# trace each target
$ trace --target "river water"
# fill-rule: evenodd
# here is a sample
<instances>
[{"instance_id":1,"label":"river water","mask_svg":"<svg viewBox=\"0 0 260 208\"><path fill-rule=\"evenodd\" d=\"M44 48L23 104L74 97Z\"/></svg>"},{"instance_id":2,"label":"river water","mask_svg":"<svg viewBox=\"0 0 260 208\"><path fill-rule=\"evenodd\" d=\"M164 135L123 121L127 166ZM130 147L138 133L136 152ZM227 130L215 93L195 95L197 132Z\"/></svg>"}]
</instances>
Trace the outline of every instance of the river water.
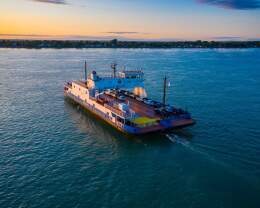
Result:
<instances>
[{"instance_id":1,"label":"river water","mask_svg":"<svg viewBox=\"0 0 260 208\"><path fill-rule=\"evenodd\" d=\"M260 49L255 49L82 49L68 49L64 50L48 49L37 50L17 49L0 49L0 207L146 207L188 207L199 208L216 207L229 208L260 207ZM166 74L172 82L168 91L167 102L176 106L186 108L190 111L197 122L196 126L166 134L155 134L151 136L139 137L126 136L97 120L81 109L65 101L63 95L63 85L65 81L82 78L84 70L84 59L88 64L88 70L95 70L99 73L111 73L110 64L116 61L121 68L135 69L140 68L144 70L146 79L145 84L149 97L160 101L162 97L163 78Z\"/></svg>"}]
</instances>

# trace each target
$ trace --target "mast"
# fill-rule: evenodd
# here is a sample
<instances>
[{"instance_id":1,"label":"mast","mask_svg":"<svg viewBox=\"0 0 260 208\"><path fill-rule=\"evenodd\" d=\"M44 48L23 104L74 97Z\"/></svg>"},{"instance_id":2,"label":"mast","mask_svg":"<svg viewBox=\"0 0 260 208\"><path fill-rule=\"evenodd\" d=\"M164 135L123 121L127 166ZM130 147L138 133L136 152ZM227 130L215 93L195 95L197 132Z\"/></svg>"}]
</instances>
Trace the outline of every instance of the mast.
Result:
<instances>
[{"instance_id":1,"label":"mast","mask_svg":"<svg viewBox=\"0 0 260 208\"><path fill-rule=\"evenodd\" d=\"M116 63L112 63L114 64L111 64L111 68L113 69L113 76L115 79L116 75L116 68L117 64Z\"/></svg>"},{"instance_id":2,"label":"mast","mask_svg":"<svg viewBox=\"0 0 260 208\"><path fill-rule=\"evenodd\" d=\"M163 93L163 104L165 107L166 103L166 88L167 78L165 75L164 80Z\"/></svg>"},{"instance_id":3,"label":"mast","mask_svg":"<svg viewBox=\"0 0 260 208\"><path fill-rule=\"evenodd\" d=\"M85 80L87 80L87 62L85 60Z\"/></svg>"}]
</instances>

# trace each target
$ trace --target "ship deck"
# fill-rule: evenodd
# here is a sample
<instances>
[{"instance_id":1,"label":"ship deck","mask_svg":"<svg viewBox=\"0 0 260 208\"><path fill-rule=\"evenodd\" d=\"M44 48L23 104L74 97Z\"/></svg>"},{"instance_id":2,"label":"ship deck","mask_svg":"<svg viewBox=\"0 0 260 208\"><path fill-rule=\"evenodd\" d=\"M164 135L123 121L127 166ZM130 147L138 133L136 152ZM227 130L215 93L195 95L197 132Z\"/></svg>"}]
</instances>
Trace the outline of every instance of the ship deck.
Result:
<instances>
[{"instance_id":1,"label":"ship deck","mask_svg":"<svg viewBox=\"0 0 260 208\"><path fill-rule=\"evenodd\" d=\"M103 105L104 105L111 110L117 114L123 117L127 117L129 116L113 105L115 103L124 103L128 105L131 110L135 112L138 116L143 117L154 118L160 120L165 119L169 117L176 116L180 116L187 113L187 112L180 109L174 108L173 106L165 105L162 103L146 98L141 99L139 96L135 95L131 92L130 91L122 90L111 89L109 90L105 90L97 99L93 97L90 97L90 99L94 100ZM87 89L87 84L81 81L73 81L77 84ZM64 84L67 88L71 88L71 84L69 83Z\"/></svg>"},{"instance_id":2,"label":"ship deck","mask_svg":"<svg viewBox=\"0 0 260 208\"><path fill-rule=\"evenodd\" d=\"M172 115L180 115L186 112L184 112L184 111L170 107L172 109L167 111L166 108L170 106L168 106L158 102L153 101L149 99L145 99L151 101L149 102L154 102L154 104L149 104L144 102L144 100L140 99L140 97L134 95L130 92L126 91L116 91L118 90L114 91L114 94L105 93L101 96L105 101L113 103L123 103L127 104L130 108L132 110L137 114L142 117L155 118L159 120L166 118ZM121 98L123 97L124 99Z\"/></svg>"},{"instance_id":3,"label":"ship deck","mask_svg":"<svg viewBox=\"0 0 260 208\"><path fill-rule=\"evenodd\" d=\"M140 134L152 132L172 128L178 128L194 124L195 123L188 112L181 109L174 108L173 106L165 105L162 103L146 98L142 98L129 91L123 90L109 89L100 93L95 97L90 96L89 98L95 102L109 109L114 113L125 120L128 124L128 128L133 128L136 130L130 129L124 129L123 131ZM68 81L64 87L65 93L68 89L72 89L72 85ZM86 84L81 81L77 81L76 83L81 86L87 88ZM123 107L122 103L126 104L129 110L123 111ZM117 128L121 128L119 124L117 127L118 120L115 125ZM78 102L76 97L72 96L72 99L74 99ZM82 104L82 100L78 103ZM87 105L87 104L83 102L83 105ZM104 118L106 121L106 114ZM120 118L116 117L118 118L120 123ZM129 120L127 119L132 118Z\"/></svg>"},{"instance_id":4,"label":"ship deck","mask_svg":"<svg viewBox=\"0 0 260 208\"><path fill-rule=\"evenodd\" d=\"M128 97L125 98L125 100L120 100L119 98L111 96L111 95L104 94L103 96L102 94L102 98L109 102L114 103L123 103L128 104L131 110L132 110L140 116L143 117L156 118L160 119L160 116L156 115L156 114L153 107L146 105L146 104L132 98Z\"/></svg>"}]
</instances>

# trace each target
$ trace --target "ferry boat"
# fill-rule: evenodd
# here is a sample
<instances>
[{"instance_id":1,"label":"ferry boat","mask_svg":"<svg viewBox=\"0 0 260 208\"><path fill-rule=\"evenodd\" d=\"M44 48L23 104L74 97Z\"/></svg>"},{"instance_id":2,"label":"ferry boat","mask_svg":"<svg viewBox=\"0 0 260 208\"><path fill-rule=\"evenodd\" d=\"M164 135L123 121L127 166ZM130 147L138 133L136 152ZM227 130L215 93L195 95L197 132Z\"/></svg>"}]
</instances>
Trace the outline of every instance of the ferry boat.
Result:
<instances>
[{"instance_id":1,"label":"ferry boat","mask_svg":"<svg viewBox=\"0 0 260 208\"><path fill-rule=\"evenodd\" d=\"M78 80L65 83L64 88L64 96L72 100L108 123L117 129L125 133L135 135L167 130L177 128L181 128L192 125L195 123L188 111L165 104L166 96L167 80L165 76L164 80L164 86L163 101L159 102L148 98L144 86L144 74L142 70L124 70L116 72L116 64L112 64L113 73L109 76L99 76L96 71L93 71L89 74L87 74L87 68L85 62L85 78L82 80Z\"/></svg>"}]
</instances>

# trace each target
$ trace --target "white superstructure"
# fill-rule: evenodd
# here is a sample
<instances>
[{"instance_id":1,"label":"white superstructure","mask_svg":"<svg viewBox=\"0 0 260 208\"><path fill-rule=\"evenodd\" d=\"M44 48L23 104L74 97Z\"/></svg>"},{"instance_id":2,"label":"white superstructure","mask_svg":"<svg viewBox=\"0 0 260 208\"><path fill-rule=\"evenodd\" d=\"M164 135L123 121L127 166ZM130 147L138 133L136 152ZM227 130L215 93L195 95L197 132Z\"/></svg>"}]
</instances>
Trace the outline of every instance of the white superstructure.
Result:
<instances>
[{"instance_id":1,"label":"white superstructure","mask_svg":"<svg viewBox=\"0 0 260 208\"><path fill-rule=\"evenodd\" d=\"M100 78L94 70L88 77L87 81L87 85L89 89L105 90L106 89L123 89L134 90L134 88L139 87L144 87L144 82L143 84L144 79L144 75L142 71L124 71L120 72L114 76L101 77Z\"/></svg>"}]
</instances>

